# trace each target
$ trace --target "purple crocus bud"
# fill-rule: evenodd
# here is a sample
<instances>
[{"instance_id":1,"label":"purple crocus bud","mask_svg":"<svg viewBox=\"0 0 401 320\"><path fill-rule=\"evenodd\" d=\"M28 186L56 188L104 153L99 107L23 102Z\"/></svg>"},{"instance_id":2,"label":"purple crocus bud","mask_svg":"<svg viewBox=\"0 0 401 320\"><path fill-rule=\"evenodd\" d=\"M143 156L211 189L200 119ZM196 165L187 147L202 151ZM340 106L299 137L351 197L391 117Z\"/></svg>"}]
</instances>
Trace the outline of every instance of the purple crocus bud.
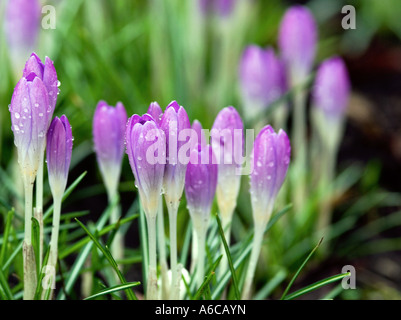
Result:
<instances>
[{"instance_id":1,"label":"purple crocus bud","mask_svg":"<svg viewBox=\"0 0 401 320\"><path fill-rule=\"evenodd\" d=\"M177 204L181 198L184 187L186 167L189 159L185 159L180 150L186 144L188 139L191 135L191 125L187 113L183 107L178 105L177 101L172 101L167 107L163 115L160 124L160 128L165 132L166 142L167 160L164 177L164 191L167 204Z\"/></svg>"},{"instance_id":2,"label":"purple crocus bud","mask_svg":"<svg viewBox=\"0 0 401 320\"><path fill-rule=\"evenodd\" d=\"M125 132L127 121L127 116L126 111L122 103L118 102L116 107L110 106L104 101L100 101L96 108L93 120L93 129L94 145L97 159L104 182L111 197L117 190L118 182L120 177L121 167L121 163L125 148Z\"/></svg>"},{"instance_id":3,"label":"purple crocus bud","mask_svg":"<svg viewBox=\"0 0 401 320\"><path fill-rule=\"evenodd\" d=\"M322 110L326 117L336 119L341 118L344 114L348 104L350 92L350 84L349 77L345 63L340 57L334 56L322 62L317 71L312 95L313 105Z\"/></svg>"},{"instance_id":4,"label":"purple crocus bud","mask_svg":"<svg viewBox=\"0 0 401 320\"><path fill-rule=\"evenodd\" d=\"M154 119L157 124L159 125L163 114L163 112L161 108L157 102L152 102L149 106L148 111L147 109L147 114L151 115Z\"/></svg>"},{"instance_id":5,"label":"purple crocus bud","mask_svg":"<svg viewBox=\"0 0 401 320\"><path fill-rule=\"evenodd\" d=\"M199 121L195 119L192 124L192 127L191 127L193 135L195 136L194 141L195 139L197 144L201 144L203 146L207 145L207 140L205 132L203 129L202 125Z\"/></svg>"},{"instance_id":6,"label":"purple crocus bud","mask_svg":"<svg viewBox=\"0 0 401 320\"><path fill-rule=\"evenodd\" d=\"M226 17L230 15L233 12L236 0L214 0L214 7L215 11L218 15L222 17Z\"/></svg>"},{"instance_id":7,"label":"purple crocus bud","mask_svg":"<svg viewBox=\"0 0 401 320\"><path fill-rule=\"evenodd\" d=\"M22 79L16 84L9 109L11 116L12 130L14 134L14 142L18 150L18 159L24 178L28 178L32 184L35 179L39 165L43 158L43 154L45 149L45 143L49 120L49 97L47 89L43 81L35 73L31 73Z\"/></svg>"},{"instance_id":8,"label":"purple crocus bud","mask_svg":"<svg viewBox=\"0 0 401 320\"><path fill-rule=\"evenodd\" d=\"M60 82L58 81L57 74L53 61L47 57L45 59L45 63L43 63L39 57L33 52L30 57L27 61L24 68L23 73L23 77L27 77L33 73L42 80L48 92L49 100L48 112L49 114L49 126L53 115L55 108L59 91Z\"/></svg>"},{"instance_id":9,"label":"purple crocus bud","mask_svg":"<svg viewBox=\"0 0 401 320\"><path fill-rule=\"evenodd\" d=\"M295 5L287 10L285 13L280 26L278 42L282 57L287 69L287 73L292 85L296 85L304 81L310 72L314 62L316 52L317 36L317 27L313 16L309 9L300 5Z\"/></svg>"},{"instance_id":10,"label":"purple crocus bud","mask_svg":"<svg viewBox=\"0 0 401 320\"><path fill-rule=\"evenodd\" d=\"M54 197L59 199L62 197L66 187L71 159L73 142L73 138L70 124L66 116L62 115L60 118L56 117L52 121L47 134L47 142L46 155L50 188Z\"/></svg>"},{"instance_id":11,"label":"purple crocus bud","mask_svg":"<svg viewBox=\"0 0 401 320\"><path fill-rule=\"evenodd\" d=\"M263 128L254 141L254 145L251 156L251 161L253 168L250 177L250 186L251 200L255 224L266 224L268 221L272 212L275 199L284 181L288 168L290 162L291 150L290 142L285 131L280 130L277 134L269 124Z\"/></svg>"},{"instance_id":12,"label":"purple crocus bud","mask_svg":"<svg viewBox=\"0 0 401 320\"><path fill-rule=\"evenodd\" d=\"M189 163L188 164L185 177L185 191L188 209L196 225L202 224L209 219L210 213L216 190L218 174L218 169L211 146L207 145L203 146L199 144L191 150Z\"/></svg>"},{"instance_id":13,"label":"purple crocus bud","mask_svg":"<svg viewBox=\"0 0 401 320\"><path fill-rule=\"evenodd\" d=\"M230 220L236 205L236 201L239 190L241 178L241 170L244 146L244 128L242 120L239 114L235 108L230 106L225 108L220 111L215 120L211 132L211 143L213 150L218 162L218 172L217 201L224 221Z\"/></svg>"},{"instance_id":14,"label":"purple crocus bud","mask_svg":"<svg viewBox=\"0 0 401 320\"><path fill-rule=\"evenodd\" d=\"M146 114L142 116L134 115L128 119L126 130L126 151L128 155L130 165L135 178L135 183L139 191L141 201L145 212L149 218L156 218L159 206L160 196L162 189L166 157L166 142L164 134L155 121L150 115Z\"/></svg>"},{"instance_id":15,"label":"purple crocus bud","mask_svg":"<svg viewBox=\"0 0 401 320\"><path fill-rule=\"evenodd\" d=\"M247 114L255 115L263 109L267 107L283 95L287 89L285 73L282 62L279 59L272 48L268 48L264 49L255 45L249 45L244 51L241 59L239 72L240 74L240 86L242 99L246 108Z\"/></svg>"},{"instance_id":16,"label":"purple crocus bud","mask_svg":"<svg viewBox=\"0 0 401 320\"><path fill-rule=\"evenodd\" d=\"M5 12L5 30L7 42L10 52L10 57L16 62L16 66L31 52L35 49L40 28L41 10L40 0L9 0Z\"/></svg>"}]
</instances>

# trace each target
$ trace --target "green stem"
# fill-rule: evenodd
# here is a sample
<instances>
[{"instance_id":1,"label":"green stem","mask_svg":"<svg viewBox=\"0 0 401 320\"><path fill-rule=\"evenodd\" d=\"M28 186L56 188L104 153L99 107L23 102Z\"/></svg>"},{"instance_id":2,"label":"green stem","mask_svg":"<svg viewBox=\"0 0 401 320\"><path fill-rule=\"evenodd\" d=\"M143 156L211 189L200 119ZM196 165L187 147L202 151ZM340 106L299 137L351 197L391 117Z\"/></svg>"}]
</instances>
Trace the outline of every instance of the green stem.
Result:
<instances>
[{"instance_id":1,"label":"green stem","mask_svg":"<svg viewBox=\"0 0 401 320\"><path fill-rule=\"evenodd\" d=\"M147 216L148 238L149 262L148 271L147 292L147 300L157 300L158 296L157 287L157 264L156 241L156 215L152 216Z\"/></svg>"},{"instance_id":2,"label":"green stem","mask_svg":"<svg viewBox=\"0 0 401 320\"><path fill-rule=\"evenodd\" d=\"M251 288L255 273L258 259L260 254L262 242L263 241L264 229L259 226L255 230L251 255L247 271L243 290L242 295L242 300L247 300L251 299Z\"/></svg>"},{"instance_id":3,"label":"green stem","mask_svg":"<svg viewBox=\"0 0 401 320\"><path fill-rule=\"evenodd\" d=\"M58 246L59 229L60 225L61 205L62 199L61 197L55 197L54 199L53 210L53 220L51 237L50 242L50 257L49 255L50 265L55 268L56 268L57 261L58 247Z\"/></svg>"},{"instance_id":4,"label":"green stem","mask_svg":"<svg viewBox=\"0 0 401 320\"><path fill-rule=\"evenodd\" d=\"M202 284L204 280L205 270L204 272L205 258L205 250L206 236L206 232L204 232L203 228L199 228L196 230L197 236L197 243L198 251L197 260L196 281L198 287L200 287Z\"/></svg>"},{"instance_id":5,"label":"green stem","mask_svg":"<svg viewBox=\"0 0 401 320\"><path fill-rule=\"evenodd\" d=\"M176 300L179 296L180 282L180 277L177 272L177 222L178 204L168 200L167 205L169 217L169 225L170 231L169 229L170 243L170 267L172 275L171 279L171 283L170 292L171 292L170 299Z\"/></svg>"},{"instance_id":6,"label":"green stem","mask_svg":"<svg viewBox=\"0 0 401 320\"><path fill-rule=\"evenodd\" d=\"M40 161L37 173L35 189L36 189L36 195L35 216L36 218L39 222L39 232L40 236L39 237L40 241L39 246L39 264L40 268L42 267L43 255L43 241L44 237L43 224L43 191L44 169L44 164L43 159L44 161L43 155Z\"/></svg>"},{"instance_id":7,"label":"green stem","mask_svg":"<svg viewBox=\"0 0 401 320\"><path fill-rule=\"evenodd\" d=\"M159 210L157 218L158 245L159 251L159 261L161 269L161 290L162 296L161 296L163 300L167 299L168 295L170 291L168 281L168 269L166 257L166 251L164 222L164 218L163 203L162 199L160 199L159 206Z\"/></svg>"}]
</instances>

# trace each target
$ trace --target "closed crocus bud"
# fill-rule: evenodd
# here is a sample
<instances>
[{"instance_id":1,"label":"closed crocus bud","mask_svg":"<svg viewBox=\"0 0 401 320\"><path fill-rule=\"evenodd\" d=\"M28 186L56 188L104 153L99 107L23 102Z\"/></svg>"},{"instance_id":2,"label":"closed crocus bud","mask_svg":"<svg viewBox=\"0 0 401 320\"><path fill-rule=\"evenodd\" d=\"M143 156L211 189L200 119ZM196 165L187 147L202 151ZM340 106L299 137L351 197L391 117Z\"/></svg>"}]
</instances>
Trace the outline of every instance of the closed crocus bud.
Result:
<instances>
[{"instance_id":1,"label":"closed crocus bud","mask_svg":"<svg viewBox=\"0 0 401 320\"><path fill-rule=\"evenodd\" d=\"M312 105L313 107L311 111L313 123L317 129L326 146L332 150L337 148L343 133L344 120L345 114L349 99L351 87L349 77L345 63L340 57L335 56L327 59L321 63L317 71L312 93Z\"/></svg>"},{"instance_id":2,"label":"closed crocus bud","mask_svg":"<svg viewBox=\"0 0 401 320\"><path fill-rule=\"evenodd\" d=\"M168 205L171 204L177 205L182 195L185 179L185 173L188 160L183 158L184 156L179 152L186 143L191 134L191 125L187 113L183 107L178 105L177 101L172 101L167 107L162 117L160 124L160 128L164 131L166 139L166 144L167 160L164 177L164 187L165 197Z\"/></svg>"},{"instance_id":3,"label":"closed crocus bud","mask_svg":"<svg viewBox=\"0 0 401 320\"><path fill-rule=\"evenodd\" d=\"M149 106L148 111L147 109L147 114L151 115L154 119L157 124L159 125L163 114L163 112L161 108L157 102L152 102Z\"/></svg>"},{"instance_id":4,"label":"closed crocus bud","mask_svg":"<svg viewBox=\"0 0 401 320\"><path fill-rule=\"evenodd\" d=\"M33 73L42 80L47 90L49 98L49 104L48 108L49 118L49 126L53 115L55 108L59 91L60 82L58 81L57 74L53 61L47 57L45 59L45 63L43 63L39 57L33 52L30 57L27 61L24 68L23 72L23 76L26 77Z\"/></svg>"},{"instance_id":5,"label":"closed crocus bud","mask_svg":"<svg viewBox=\"0 0 401 320\"><path fill-rule=\"evenodd\" d=\"M96 108L93 120L93 131L94 145L98 163L107 189L111 197L117 190L118 182L120 177L121 167L121 163L125 148L125 132L127 121L127 116L126 111L122 103L117 103L116 107L110 106L104 101L100 101Z\"/></svg>"},{"instance_id":6,"label":"closed crocus bud","mask_svg":"<svg viewBox=\"0 0 401 320\"><path fill-rule=\"evenodd\" d=\"M43 81L34 73L30 73L19 81L15 88L9 109L11 116L12 129L14 133L14 142L18 151L18 161L22 171L23 176L33 183L35 179L39 165L42 160L45 147L46 136L49 122L49 116L51 113L49 95L46 87Z\"/></svg>"},{"instance_id":7,"label":"closed crocus bud","mask_svg":"<svg viewBox=\"0 0 401 320\"><path fill-rule=\"evenodd\" d=\"M58 198L62 197L67 183L68 175L71 159L73 142L73 138L70 124L66 116L62 115L60 118L56 117L52 121L47 134L47 142L46 155L50 188L54 198Z\"/></svg>"},{"instance_id":8,"label":"closed crocus bud","mask_svg":"<svg viewBox=\"0 0 401 320\"><path fill-rule=\"evenodd\" d=\"M225 108L220 111L215 120L211 132L211 144L218 163L218 173L217 200L222 217L224 222L228 223L236 206L236 201L240 186L242 161L244 146L244 128L242 120L239 114L235 108L230 106Z\"/></svg>"},{"instance_id":9,"label":"closed crocus bud","mask_svg":"<svg viewBox=\"0 0 401 320\"><path fill-rule=\"evenodd\" d=\"M233 12L235 4L237 0L214 0L214 7L215 11L218 15L222 17L226 17L230 15Z\"/></svg>"},{"instance_id":10,"label":"closed crocus bud","mask_svg":"<svg viewBox=\"0 0 401 320\"><path fill-rule=\"evenodd\" d=\"M128 119L126 130L126 151L128 155L130 165L135 178L135 183L138 189L143 207L146 214L151 218L155 218L157 214L162 188L166 157L166 144L164 135L154 120L152 116L146 114L142 116L134 115Z\"/></svg>"},{"instance_id":11,"label":"closed crocus bud","mask_svg":"<svg viewBox=\"0 0 401 320\"><path fill-rule=\"evenodd\" d=\"M190 157L186 172L185 181L185 191L188 208L195 225L204 224L208 221L217 186L218 168L211 146L207 145L203 146L198 144L191 150Z\"/></svg>"},{"instance_id":12,"label":"closed crocus bud","mask_svg":"<svg viewBox=\"0 0 401 320\"><path fill-rule=\"evenodd\" d=\"M268 48L264 49L255 45L250 45L244 50L240 64L240 86L242 99L246 109L246 114L253 116L257 115L262 110L278 99L287 89L285 73L282 62L279 59L272 48Z\"/></svg>"},{"instance_id":13,"label":"closed crocus bud","mask_svg":"<svg viewBox=\"0 0 401 320\"><path fill-rule=\"evenodd\" d=\"M7 42L10 52L10 58L14 61L15 67L18 71L20 65L26 56L35 49L40 28L41 12L40 0L9 0L5 12L5 29Z\"/></svg>"},{"instance_id":14,"label":"closed crocus bud","mask_svg":"<svg viewBox=\"0 0 401 320\"><path fill-rule=\"evenodd\" d=\"M288 75L292 85L296 85L302 83L306 78L312 69L316 53L317 35L317 27L313 16L309 9L299 4L288 9L285 13L280 26L278 42L282 57L286 66Z\"/></svg>"},{"instance_id":15,"label":"closed crocus bud","mask_svg":"<svg viewBox=\"0 0 401 320\"><path fill-rule=\"evenodd\" d=\"M312 104L316 107L322 110L322 111L328 119L333 119L334 121L339 118L342 118L346 110L348 104L350 92L350 84L349 77L345 63L340 57L332 57L322 62L317 71L312 94Z\"/></svg>"},{"instance_id":16,"label":"closed crocus bud","mask_svg":"<svg viewBox=\"0 0 401 320\"><path fill-rule=\"evenodd\" d=\"M250 189L252 206L255 225L266 226L272 212L274 203L277 195L284 181L288 168L290 162L291 150L290 142L286 133L281 129L277 134L271 126L265 126L255 139L251 157L253 168L250 177Z\"/></svg>"}]
</instances>

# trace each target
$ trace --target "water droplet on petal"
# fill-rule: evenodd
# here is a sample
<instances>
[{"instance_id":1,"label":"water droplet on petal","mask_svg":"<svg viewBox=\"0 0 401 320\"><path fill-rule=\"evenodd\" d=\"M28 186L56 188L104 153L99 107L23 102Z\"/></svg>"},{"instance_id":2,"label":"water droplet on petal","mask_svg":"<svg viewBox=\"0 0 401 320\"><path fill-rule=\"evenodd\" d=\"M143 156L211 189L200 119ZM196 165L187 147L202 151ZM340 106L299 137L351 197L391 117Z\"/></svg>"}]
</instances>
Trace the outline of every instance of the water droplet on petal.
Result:
<instances>
[{"instance_id":1,"label":"water droplet on petal","mask_svg":"<svg viewBox=\"0 0 401 320\"><path fill-rule=\"evenodd\" d=\"M28 108L24 108L24 112L27 113L29 112Z\"/></svg>"},{"instance_id":2,"label":"water droplet on petal","mask_svg":"<svg viewBox=\"0 0 401 320\"><path fill-rule=\"evenodd\" d=\"M271 167L274 167L274 162L273 161L269 163L270 168Z\"/></svg>"},{"instance_id":3,"label":"water droplet on petal","mask_svg":"<svg viewBox=\"0 0 401 320\"><path fill-rule=\"evenodd\" d=\"M257 161L257 166L260 167L262 166L262 162L261 161Z\"/></svg>"},{"instance_id":4,"label":"water droplet on petal","mask_svg":"<svg viewBox=\"0 0 401 320\"><path fill-rule=\"evenodd\" d=\"M272 177L269 175L267 177L268 180L271 180Z\"/></svg>"},{"instance_id":5,"label":"water droplet on petal","mask_svg":"<svg viewBox=\"0 0 401 320\"><path fill-rule=\"evenodd\" d=\"M36 103L33 105L37 108L40 106L38 105L40 104Z\"/></svg>"},{"instance_id":6,"label":"water droplet on petal","mask_svg":"<svg viewBox=\"0 0 401 320\"><path fill-rule=\"evenodd\" d=\"M39 115L38 113L39 117L43 117L43 113L39 113Z\"/></svg>"},{"instance_id":7,"label":"water droplet on petal","mask_svg":"<svg viewBox=\"0 0 401 320\"><path fill-rule=\"evenodd\" d=\"M20 117L20 115L17 111L14 115L16 119L19 119Z\"/></svg>"}]
</instances>

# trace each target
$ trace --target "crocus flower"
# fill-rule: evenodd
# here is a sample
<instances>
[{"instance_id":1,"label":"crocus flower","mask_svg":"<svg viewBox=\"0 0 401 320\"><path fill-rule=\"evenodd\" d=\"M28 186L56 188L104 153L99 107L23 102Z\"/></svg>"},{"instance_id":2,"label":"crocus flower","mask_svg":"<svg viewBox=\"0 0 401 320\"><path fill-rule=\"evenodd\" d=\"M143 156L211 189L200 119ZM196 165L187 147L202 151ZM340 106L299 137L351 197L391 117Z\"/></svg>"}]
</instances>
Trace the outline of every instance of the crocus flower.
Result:
<instances>
[{"instance_id":1,"label":"crocus flower","mask_svg":"<svg viewBox=\"0 0 401 320\"><path fill-rule=\"evenodd\" d=\"M197 261L197 283L199 286L203 282L204 272L205 239L210 215L211 207L214 199L217 183L218 169L211 146L207 145L203 146L198 143L191 151L190 158L185 177L185 191L187 204L197 239L196 243L198 247L196 251L197 257L193 261Z\"/></svg>"},{"instance_id":2,"label":"crocus flower","mask_svg":"<svg viewBox=\"0 0 401 320\"><path fill-rule=\"evenodd\" d=\"M287 88L286 81L285 72L283 64L277 56L272 48L262 48L256 45L249 45L244 51L241 58L239 70L241 95L247 114L255 115L263 109L267 107L283 95Z\"/></svg>"},{"instance_id":3,"label":"crocus flower","mask_svg":"<svg viewBox=\"0 0 401 320\"><path fill-rule=\"evenodd\" d=\"M98 163L108 192L112 195L116 192L121 170L121 163L125 148L125 132L127 120L126 110L121 102L117 103L116 107L110 106L104 101L100 101L96 108L93 120L93 129L94 145Z\"/></svg>"},{"instance_id":4,"label":"crocus flower","mask_svg":"<svg viewBox=\"0 0 401 320\"><path fill-rule=\"evenodd\" d=\"M276 197L284 181L290 161L291 146L286 133L281 129L277 134L269 124L263 128L255 139L251 157L253 168L250 177L250 188L254 225L254 236L251 255L242 293L242 299L249 299L251 296L251 287L266 227L271 215Z\"/></svg>"},{"instance_id":5,"label":"crocus flower","mask_svg":"<svg viewBox=\"0 0 401 320\"><path fill-rule=\"evenodd\" d=\"M235 108L230 106L225 108L220 111L215 120L211 132L211 144L218 163L218 173L217 196L217 200L222 217L225 222L229 223L236 205L236 201L239 190L241 178L241 169L244 146L244 128L242 120L239 114Z\"/></svg>"},{"instance_id":6,"label":"crocus flower","mask_svg":"<svg viewBox=\"0 0 401 320\"><path fill-rule=\"evenodd\" d=\"M47 134L47 142L46 155L49 179L49 183L54 197L62 197L67 183L69 169L71 160L73 141L72 133L70 124L66 116L62 115L60 118L56 117L52 121Z\"/></svg>"},{"instance_id":7,"label":"crocus flower","mask_svg":"<svg viewBox=\"0 0 401 320\"><path fill-rule=\"evenodd\" d=\"M180 156L179 152L183 145L185 145L188 137L190 137L190 131L191 125L187 114L184 108L174 101L167 106L160 123L160 128L165 132L166 142L167 160L164 177L164 187L165 197L168 205L171 203L177 203L181 197L184 187L186 167L188 162Z\"/></svg>"},{"instance_id":8,"label":"crocus flower","mask_svg":"<svg viewBox=\"0 0 401 320\"><path fill-rule=\"evenodd\" d=\"M296 5L289 8L285 13L280 26L278 42L282 57L287 69L287 74L292 84L296 85L304 81L310 72L313 65L316 52L317 36L317 27L313 16L309 9L300 5Z\"/></svg>"},{"instance_id":9,"label":"crocus flower","mask_svg":"<svg viewBox=\"0 0 401 320\"><path fill-rule=\"evenodd\" d=\"M4 24L5 24L5 30L7 43L10 51L10 57L15 61L16 67L20 64L20 60L35 49L40 28L41 10L40 0L9 0L6 8Z\"/></svg>"},{"instance_id":10,"label":"crocus flower","mask_svg":"<svg viewBox=\"0 0 401 320\"><path fill-rule=\"evenodd\" d=\"M146 213L151 216L155 217L157 213L162 186L165 168L166 154L166 141L163 133L158 126L152 116L146 114L142 116L134 115L128 119L126 130L126 150L133 173L135 178L135 182L139 192L142 204Z\"/></svg>"},{"instance_id":11,"label":"crocus flower","mask_svg":"<svg viewBox=\"0 0 401 320\"><path fill-rule=\"evenodd\" d=\"M20 79L15 88L9 109L11 115L12 129L14 133L14 142L18 151L18 160L24 177L29 179L32 184L34 182L39 165L42 160L45 147L46 136L49 123L49 117L52 111L51 104L48 91L45 84L39 76L32 72Z\"/></svg>"},{"instance_id":12,"label":"crocus flower","mask_svg":"<svg viewBox=\"0 0 401 320\"><path fill-rule=\"evenodd\" d=\"M290 162L291 148L287 134L282 129L276 134L271 126L265 126L255 139L251 157L253 168L250 177L250 184L251 200L255 224L266 225L272 212L275 199L284 181L288 168Z\"/></svg>"},{"instance_id":13,"label":"crocus flower","mask_svg":"<svg viewBox=\"0 0 401 320\"><path fill-rule=\"evenodd\" d=\"M347 107L350 93L350 84L349 77L345 63L340 57L334 56L322 62L317 71L312 95L313 105L318 108L324 113L326 118L335 120L343 117L344 114Z\"/></svg>"},{"instance_id":14,"label":"crocus flower","mask_svg":"<svg viewBox=\"0 0 401 320\"><path fill-rule=\"evenodd\" d=\"M211 12L218 14L221 17L225 17L229 16L232 12L234 8L236 0L199 0L199 4L200 8L203 13L207 14Z\"/></svg>"}]
</instances>

